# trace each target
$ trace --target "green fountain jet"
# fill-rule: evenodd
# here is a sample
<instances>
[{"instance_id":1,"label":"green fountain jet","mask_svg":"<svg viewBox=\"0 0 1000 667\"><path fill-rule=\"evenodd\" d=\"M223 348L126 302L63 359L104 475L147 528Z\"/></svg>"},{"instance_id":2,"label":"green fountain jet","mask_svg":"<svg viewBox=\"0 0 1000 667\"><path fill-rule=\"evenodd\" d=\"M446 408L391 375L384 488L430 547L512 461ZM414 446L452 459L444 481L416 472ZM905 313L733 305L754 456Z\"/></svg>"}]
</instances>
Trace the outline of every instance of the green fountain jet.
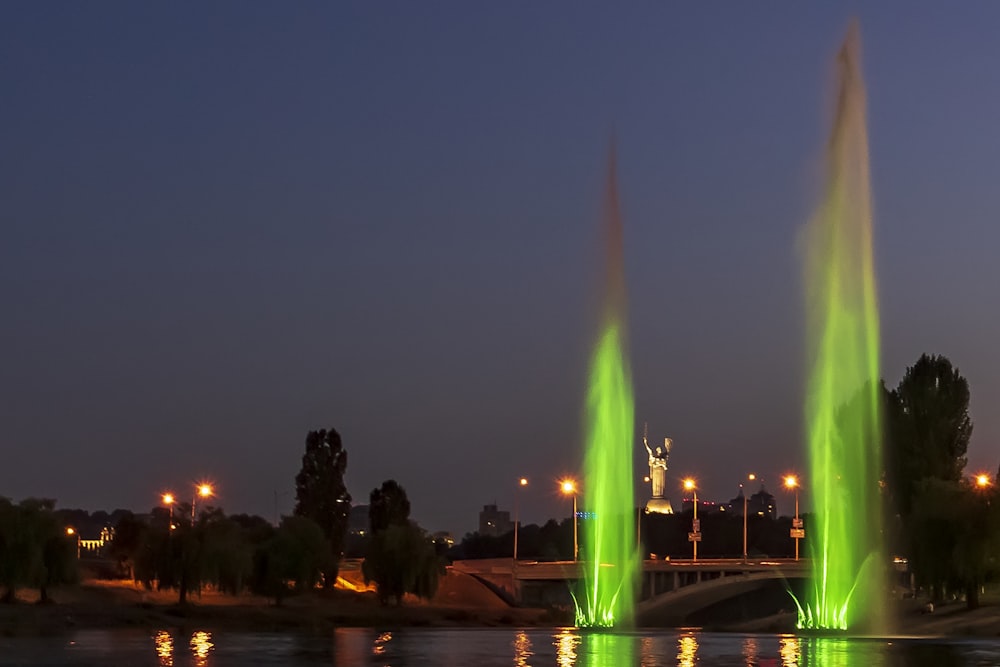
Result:
<instances>
[{"instance_id":1,"label":"green fountain jet","mask_svg":"<svg viewBox=\"0 0 1000 667\"><path fill-rule=\"evenodd\" d=\"M576 603L576 624L580 627L610 627L630 624L632 618L639 561L636 540L633 487L634 431L634 411L631 376L627 353L625 284L623 261L623 235L617 195L615 156L612 148L609 164L606 222L607 272L600 333L590 366L585 425L587 435L583 494L588 511L583 520L583 587L574 596Z\"/></svg>"},{"instance_id":2,"label":"green fountain jet","mask_svg":"<svg viewBox=\"0 0 1000 667\"><path fill-rule=\"evenodd\" d=\"M833 127L826 148L826 182L822 202L805 230L805 273L809 378L805 409L810 465L809 491L813 501L815 524L811 528L812 578L804 600L798 606L798 627L805 629L845 630L862 622L872 629L879 628L884 585L881 574L881 510L879 492L881 453L879 357L879 329L873 257L871 203L865 93L860 66L860 36L857 24L853 22L836 60L836 95Z\"/></svg>"}]
</instances>

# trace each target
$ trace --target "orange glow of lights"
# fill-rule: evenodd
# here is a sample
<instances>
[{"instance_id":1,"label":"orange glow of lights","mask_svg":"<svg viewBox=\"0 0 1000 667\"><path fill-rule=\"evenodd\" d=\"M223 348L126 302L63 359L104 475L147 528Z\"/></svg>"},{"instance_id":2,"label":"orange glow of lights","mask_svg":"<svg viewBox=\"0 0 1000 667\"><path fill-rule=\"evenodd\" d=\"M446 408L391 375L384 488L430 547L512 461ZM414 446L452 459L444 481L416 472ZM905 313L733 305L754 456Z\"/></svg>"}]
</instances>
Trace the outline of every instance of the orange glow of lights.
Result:
<instances>
[{"instance_id":1,"label":"orange glow of lights","mask_svg":"<svg viewBox=\"0 0 1000 667\"><path fill-rule=\"evenodd\" d=\"M991 485L992 481L989 475L984 473L980 473L975 476L975 482L976 486L980 488L984 488Z\"/></svg>"},{"instance_id":2,"label":"orange glow of lights","mask_svg":"<svg viewBox=\"0 0 1000 667\"><path fill-rule=\"evenodd\" d=\"M683 488L688 491L696 489L696 484L694 479L690 478L683 479Z\"/></svg>"},{"instance_id":3,"label":"orange glow of lights","mask_svg":"<svg viewBox=\"0 0 1000 667\"><path fill-rule=\"evenodd\" d=\"M784 477L783 482L785 487L791 489L796 488L799 483L797 477L794 475L788 475Z\"/></svg>"},{"instance_id":4,"label":"orange glow of lights","mask_svg":"<svg viewBox=\"0 0 1000 667\"><path fill-rule=\"evenodd\" d=\"M197 490L198 495L202 497L209 497L214 494L214 490L211 484L203 483L198 485Z\"/></svg>"},{"instance_id":5,"label":"orange glow of lights","mask_svg":"<svg viewBox=\"0 0 1000 667\"><path fill-rule=\"evenodd\" d=\"M66 534L71 536L75 534L75 529L71 527L67 527L66 530Z\"/></svg>"},{"instance_id":6,"label":"orange glow of lights","mask_svg":"<svg viewBox=\"0 0 1000 667\"><path fill-rule=\"evenodd\" d=\"M576 492L576 485L574 481L570 479L566 479L561 482L561 491L565 494L572 494Z\"/></svg>"},{"instance_id":7,"label":"orange glow of lights","mask_svg":"<svg viewBox=\"0 0 1000 667\"><path fill-rule=\"evenodd\" d=\"M525 486L528 484L528 480L527 479L522 477L519 481L520 486Z\"/></svg>"},{"instance_id":8,"label":"orange glow of lights","mask_svg":"<svg viewBox=\"0 0 1000 667\"><path fill-rule=\"evenodd\" d=\"M162 495L162 502L166 505L172 505L175 501L175 497L170 493L166 493Z\"/></svg>"}]
</instances>

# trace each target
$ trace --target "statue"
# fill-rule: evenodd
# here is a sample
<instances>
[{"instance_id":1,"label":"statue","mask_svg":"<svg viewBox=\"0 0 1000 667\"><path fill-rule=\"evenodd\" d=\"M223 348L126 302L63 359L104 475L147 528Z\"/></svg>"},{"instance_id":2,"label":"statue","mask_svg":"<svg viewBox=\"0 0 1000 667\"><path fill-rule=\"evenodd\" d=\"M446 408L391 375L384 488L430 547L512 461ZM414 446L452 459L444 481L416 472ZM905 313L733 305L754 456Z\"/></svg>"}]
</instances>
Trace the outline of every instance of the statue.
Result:
<instances>
[{"instance_id":1,"label":"statue","mask_svg":"<svg viewBox=\"0 0 1000 667\"><path fill-rule=\"evenodd\" d=\"M672 442L671 438L665 438L663 447L657 446L654 451L648 444L646 432L644 428L643 443L648 453L649 477L652 488L652 496L646 507L646 512L673 513L670 501L664 498L664 493L668 460Z\"/></svg>"},{"instance_id":2,"label":"statue","mask_svg":"<svg viewBox=\"0 0 1000 667\"><path fill-rule=\"evenodd\" d=\"M672 442L670 438L665 438L664 447L657 446L654 452L649 446L644 436L644 444L647 450L649 456L648 463L650 472L649 473L652 484L652 498L663 498L668 456L670 451L670 447Z\"/></svg>"}]
</instances>

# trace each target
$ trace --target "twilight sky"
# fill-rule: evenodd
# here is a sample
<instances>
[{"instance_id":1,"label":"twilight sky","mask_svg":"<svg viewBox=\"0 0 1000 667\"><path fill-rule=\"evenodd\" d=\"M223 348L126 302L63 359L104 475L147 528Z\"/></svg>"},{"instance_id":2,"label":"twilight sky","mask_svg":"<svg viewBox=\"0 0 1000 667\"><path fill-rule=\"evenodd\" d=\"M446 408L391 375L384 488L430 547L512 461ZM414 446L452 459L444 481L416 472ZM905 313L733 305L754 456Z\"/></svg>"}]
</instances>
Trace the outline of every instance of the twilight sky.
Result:
<instances>
[{"instance_id":1,"label":"twilight sky","mask_svg":"<svg viewBox=\"0 0 1000 667\"><path fill-rule=\"evenodd\" d=\"M335 426L349 451L348 487L358 502L385 478L396 478L410 494L415 518L429 530L471 531L484 502L511 508L518 476L532 480L520 503L526 522L570 514L554 480L580 471L586 364L596 333L603 193L609 137L617 134L638 436L648 420L651 440L675 439L668 480L695 474L705 499L729 499L746 471L774 480L787 469L802 472L803 305L796 237L818 198L822 147L830 117L832 59L852 13L860 17L868 94L884 377L893 386L922 352L946 354L971 382L974 427L969 466L995 471L1000 460L1000 317L997 313L1000 155L999 4L907 1L870 3L733 3L211 3L8 3L0 7L0 332L0 495L56 497L60 506L147 511L165 488L183 494L197 478L214 479L228 512L289 513L307 430ZM636 478L644 474L645 453L636 437Z\"/></svg>"}]
</instances>

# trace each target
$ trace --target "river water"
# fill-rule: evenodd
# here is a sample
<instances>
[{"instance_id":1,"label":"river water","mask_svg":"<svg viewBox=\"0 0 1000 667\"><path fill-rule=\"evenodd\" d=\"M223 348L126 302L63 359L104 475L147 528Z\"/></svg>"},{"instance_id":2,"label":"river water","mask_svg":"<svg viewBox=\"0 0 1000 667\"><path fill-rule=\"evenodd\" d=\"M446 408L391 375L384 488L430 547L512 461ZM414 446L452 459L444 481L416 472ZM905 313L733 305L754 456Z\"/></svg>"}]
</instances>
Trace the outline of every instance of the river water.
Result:
<instances>
[{"instance_id":1,"label":"river water","mask_svg":"<svg viewBox=\"0 0 1000 667\"><path fill-rule=\"evenodd\" d=\"M331 665L345 667L408 667L437 665L467 667L675 667L711 666L836 667L859 666L954 667L1000 665L1000 640L900 638L802 638L791 635L748 635L666 630L642 630L622 634L582 632L574 629L420 629L383 630L352 628L335 630L331 635L189 631L166 629L152 632L135 630L82 630L68 636L53 638L0 638L0 665L176 666L229 667L248 665Z\"/></svg>"}]
</instances>

